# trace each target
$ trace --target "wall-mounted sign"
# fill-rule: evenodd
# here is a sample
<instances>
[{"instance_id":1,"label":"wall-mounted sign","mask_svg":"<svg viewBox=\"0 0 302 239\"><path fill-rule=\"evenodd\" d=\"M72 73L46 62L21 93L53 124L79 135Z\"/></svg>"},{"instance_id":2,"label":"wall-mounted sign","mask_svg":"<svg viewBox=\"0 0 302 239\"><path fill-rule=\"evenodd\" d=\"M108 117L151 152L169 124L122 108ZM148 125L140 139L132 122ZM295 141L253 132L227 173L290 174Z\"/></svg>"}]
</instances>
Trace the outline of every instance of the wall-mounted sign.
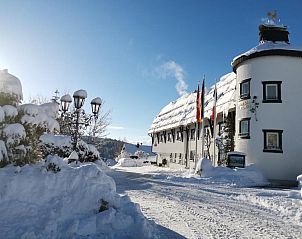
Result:
<instances>
[{"instance_id":1,"label":"wall-mounted sign","mask_svg":"<svg viewBox=\"0 0 302 239\"><path fill-rule=\"evenodd\" d=\"M241 153L234 152L230 152L229 154L228 152L227 159L227 167L231 167L232 168L237 167L244 168L245 166L245 155Z\"/></svg>"},{"instance_id":2,"label":"wall-mounted sign","mask_svg":"<svg viewBox=\"0 0 302 239\"><path fill-rule=\"evenodd\" d=\"M244 100L246 101L242 101L238 103L238 105L240 110L249 109L251 108L251 104L249 100Z\"/></svg>"}]
</instances>

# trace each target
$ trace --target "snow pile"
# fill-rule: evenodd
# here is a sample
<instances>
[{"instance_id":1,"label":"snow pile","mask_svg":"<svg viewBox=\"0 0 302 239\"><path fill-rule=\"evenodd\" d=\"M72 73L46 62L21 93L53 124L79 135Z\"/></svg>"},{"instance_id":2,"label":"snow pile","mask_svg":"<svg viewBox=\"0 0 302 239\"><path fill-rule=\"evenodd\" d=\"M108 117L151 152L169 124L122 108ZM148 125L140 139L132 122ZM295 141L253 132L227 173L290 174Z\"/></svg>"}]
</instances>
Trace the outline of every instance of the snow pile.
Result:
<instances>
[{"instance_id":1,"label":"snow pile","mask_svg":"<svg viewBox=\"0 0 302 239\"><path fill-rule=\"evenodd\" d=\"M144 161L142 159L138 158L137 159L133 158L134 159L130 158L120 158L117 164L116 165L116 166L125 167L142 167L144 165Z\"/></svg>"},{"instance_id":2,"label":"snow pile","mask_svg":"<svg viewBox=\"0 0 302 239\"><path fill-rule=\"evenodd\" d=\"M243 187L258 186L264 186L269 184L268 180L264 177L262 173L253 165L249 165L244 168L237 168L233 169L225 167L213 167L211 161L205 158L201 159L198 163L196 172L200 172L202 178L206 178L214 183L221 183L233 186Z\"/></svg>"},{"instance_id":3,"label":"snow pile","mask_svg":"<svg viewBox=\"0 0 302 239\"><path fill-rule=\"evenodd\" d=\"M253 193L249 194L242 194L235 196L231 196L236 200L240 202L245 201L251 202L254 204L276 211L280 217L285 218L289 218L302 227L302 201L298 192L298 190L291 189L287 190L271 190L267 189L262 192Z\"/></svg>"},{"instance_id":4,"label":"snow pile","mask_svg":"<svg viewBox=\"0 0 302 239\"><path fill-rule=\"evenodd\" d=\"M187 94L172 102L163 108L155 118L148 132L151 133L161 131L167 129L178 127L182 125L187 125L196 122L196 92L189 94ZM217 100L216 105L217 113L222 113L222 111L226 116L229 110L235 108L235 98L236 76L233 72L225 75L220 78L216 85L217 91ZM211 116L214 103L214 86L212 86L209 91L205 96L205 117L208 118Z\"/></svg>"},{"instance_id":5,"label":"snow pile","mask_svg":"<svg viewBox=\"0 0 302 239\"><path fill-rule=\"evenodd\" d=\"M127 196L119 196L116 192L115 184L112 178L106 175L99 167L92 163L71 166L67 165L65 161L58 157L48 157L45 163L41 163L29 166L29 164L21 168L10 166L0 169L0 179L1 183L0 188L0 229L0 238L153 238L155 224L148 221L142 214L138 205L131 202Z\"/></svg>"}]
</instances>

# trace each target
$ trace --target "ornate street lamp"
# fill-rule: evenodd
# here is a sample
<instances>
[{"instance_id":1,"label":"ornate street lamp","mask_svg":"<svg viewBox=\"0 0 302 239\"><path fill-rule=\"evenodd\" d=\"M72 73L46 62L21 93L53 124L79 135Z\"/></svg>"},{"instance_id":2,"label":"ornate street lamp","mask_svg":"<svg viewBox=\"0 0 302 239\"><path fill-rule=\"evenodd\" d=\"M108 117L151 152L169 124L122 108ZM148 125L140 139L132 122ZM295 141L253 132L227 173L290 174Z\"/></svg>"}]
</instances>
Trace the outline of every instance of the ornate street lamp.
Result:
<instances>
[{"instance_id":1,"label":"ornate street lamp","mask_svg":"<svg viewBox=\"0 0 302 239\"><path fill-rule=\"evenodd\" d=\"M92 113L97 116L99 113L100 107L102 103L102 102L101 98L97 97L98 98L94 98L91 102Z\"/></svg>"},{"instance_id":2,"label":"ornate street lamp","mask_svg":"<svg viewBox=\"0 0 302 239\"><path fill-rule=\"evenodd\" d=\"M79 90L75 92L74 92L73 96L74 100L74 105L76 109L80 109L84 104L85 100L87 97L87 92L84 90Z\"/></svg>"},{"instance_id":3,"label":"ornate street lamp","mask_svg":"<svg viewBox=\"0 0 302 239\"><path fill-rule=\"evenodd\" d=\"M61 106L63 113L66 113L68 111L70 104L72 101L72 99L70 95L69 94L65 94L67 95L62 96L60 100L61 100Z\"/></svg>"},{"instance_id":4,"label":"ornate street lamp","mask_svg":"<svg viewBox=\"0 0 302 239\"><path fill-rule=\"evenodd\" d=\"M61 104L62 116L69 119L65 121L70 123L68 123L72 128L72 132L73 150L76 150L79 137L79 129L80 125L84 125L84 127L88 126L91 122L94 117L96 123L102 102L101 98L98 97L92 100L91 103L92 115L86 115L83 110L82 108L87 97L87 92L84 90L79 90L74 92L73 96L74 106L75 108L73 112L68 111L72 100L71 96L68 94L61 97Z\"/></svg>"}]
</instances>

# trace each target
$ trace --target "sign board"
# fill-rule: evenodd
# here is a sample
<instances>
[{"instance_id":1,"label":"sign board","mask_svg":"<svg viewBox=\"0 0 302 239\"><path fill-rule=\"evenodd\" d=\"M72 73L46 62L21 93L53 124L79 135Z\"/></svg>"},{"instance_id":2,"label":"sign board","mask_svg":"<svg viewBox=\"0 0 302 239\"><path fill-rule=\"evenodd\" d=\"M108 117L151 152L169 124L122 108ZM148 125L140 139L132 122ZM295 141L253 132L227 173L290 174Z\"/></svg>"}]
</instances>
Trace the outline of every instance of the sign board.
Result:
<instances>
[{"instance_id":1,"label":"sign board","mask_svg":"<svg viewBox=\"0 0 302 239\"><path fill-rule=\"evenodd\" d=\"M245 155L239 154L234 153L234 154L229 153L228 155L227 162L227 166L232 168L237 167L244 168L245 166Z\"/></svg>"}]
</instances>

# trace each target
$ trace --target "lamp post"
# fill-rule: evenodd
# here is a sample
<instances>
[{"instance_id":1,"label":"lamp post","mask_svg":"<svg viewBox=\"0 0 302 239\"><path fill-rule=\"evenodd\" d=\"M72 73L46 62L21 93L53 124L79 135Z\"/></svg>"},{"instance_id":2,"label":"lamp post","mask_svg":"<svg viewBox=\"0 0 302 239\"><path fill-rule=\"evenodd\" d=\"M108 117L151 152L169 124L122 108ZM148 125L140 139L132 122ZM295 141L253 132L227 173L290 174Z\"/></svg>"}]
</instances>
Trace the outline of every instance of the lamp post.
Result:
<instances>
[{"instance_id":1,"label":"lamp post","mask_svg":"<svg viewBox=\"0 0 302 239\"><path fill-rule=\"evenodd\" d=\"M70 95L68 94L61 97L61 104L62 116L66 117L69 119L68 121L72 129L73 150L76 151L79 137L79 133L80 125L82 125L86 127L90 124L93 118L95 119L95 124L98 117L100 108L102 102L101 98L98 97L93 99L91 102L92 115L86 115L83 109L82 108L84 104L87 97L87 92L84 90L77 90L79 91L75 91L73 95L74 108L73 112L69 111L68 112L70 104L72 103L72 99Z\"/></svg>"}]
</instances>

